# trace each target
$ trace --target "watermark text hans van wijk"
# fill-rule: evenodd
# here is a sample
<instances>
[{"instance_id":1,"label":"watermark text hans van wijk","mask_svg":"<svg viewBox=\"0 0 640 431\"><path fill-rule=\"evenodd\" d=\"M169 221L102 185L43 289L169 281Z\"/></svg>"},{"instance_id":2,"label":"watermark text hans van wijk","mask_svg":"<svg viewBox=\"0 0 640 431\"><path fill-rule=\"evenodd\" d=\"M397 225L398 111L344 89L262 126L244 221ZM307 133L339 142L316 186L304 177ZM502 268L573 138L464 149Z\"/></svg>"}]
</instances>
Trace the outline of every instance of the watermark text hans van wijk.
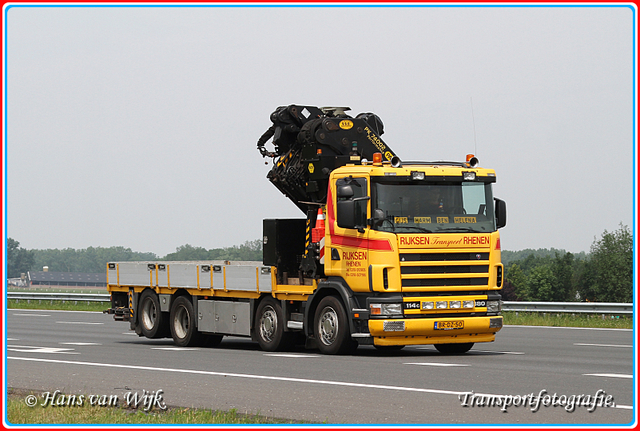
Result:
<instances>
[{"instance_id":1,"label":"watermark text hans van wijk","mask_svg":"<svg viewBox=\"0 0 640 431\"><path fill-rule=\"evenodd\" d=\"M537 394L531 393L527 395L501 395L477 394L472 391L458 395L463 407L497 407L503 412L507 412L509 408L529 408L532 412L536 412L542 407L562 407L568 412L572 412L579 408L586 408L588 412L593 412L598 407L616 407L612 395L607 395L605 391L600 389L595 394L567 395L550 394L544 389Z\"/></svg>"},{"instance_id":2,"label":"watermark text hans van wijk","mask_svg":"<svg viewBox=\"0 0 640 431\"><path fill-rule=\"evenodd\" d=\"M129 391L124 393L120 396L115 394L107 395L98 395L94 394L86 395L64 394L57 390L50 392L43 392L40 398L33 394L25 396L25 402L28 407L81 407L85 406L112 407L122 406L136 409L141 408L145 411L149 411L155 408L163 410L167 408L163 398L164 391L160 389L155 391L141 390L143 391Z\"/></svg>"}]
</instances>

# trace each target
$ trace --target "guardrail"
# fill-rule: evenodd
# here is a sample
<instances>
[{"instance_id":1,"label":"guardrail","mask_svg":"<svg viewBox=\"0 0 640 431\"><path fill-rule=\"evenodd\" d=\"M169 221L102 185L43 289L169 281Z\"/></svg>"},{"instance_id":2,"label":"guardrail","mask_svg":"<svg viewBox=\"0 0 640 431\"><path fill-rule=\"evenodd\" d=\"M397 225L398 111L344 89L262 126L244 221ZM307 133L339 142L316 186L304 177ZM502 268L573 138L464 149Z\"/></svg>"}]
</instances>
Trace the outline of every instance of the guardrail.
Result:
<instances>
[{"instance_id":1,"label":"guardrail","mask_svg":"<svg viewBox=\"0 0 640 431\"><path fill-rule=\"evenodd\" d=\"M533 302L503 301L502 311L525 312L562 313L589 314L606 314L629 315L633 314L633 303L609 303L587 302ZM65 293L35 292L17 292L7 292L7 299L18 300L37 300L60 301L95 302L109 302L110 298L109 294Z\"/></svg>"},{"instance_id":2,"label":"guardrail","mask_svg":"<svg viewBox=\"0 0 640 431\"><path fill-rule=\"evenodd\" d=\"M626 314L630 315L633 314L633 303L609 303L587 302L533 302L503 301L502 311L525 312L562 313L583 314L614 314L619 315Z\"/></svg>"},{"instance_id":3,"label":"guardrail","mask_svg":"<svg viewBox=\"0 0 640 431\"><path fill-rule=\"evenodd\" d=\"M103 293L99 294L83 293L65 293L43 292L17 292L7 292L7 299L16 300L26 300L64 301L87 302L110 302L110 295Z\"/></svg>"}]
</instances>

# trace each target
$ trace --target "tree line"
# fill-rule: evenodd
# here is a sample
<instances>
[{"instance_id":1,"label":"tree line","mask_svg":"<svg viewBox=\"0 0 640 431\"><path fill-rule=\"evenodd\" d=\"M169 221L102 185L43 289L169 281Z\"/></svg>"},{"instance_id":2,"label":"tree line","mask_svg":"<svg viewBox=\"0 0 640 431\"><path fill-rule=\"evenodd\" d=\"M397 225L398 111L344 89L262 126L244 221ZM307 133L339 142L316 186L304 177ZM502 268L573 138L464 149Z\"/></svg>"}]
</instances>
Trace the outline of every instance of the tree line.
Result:
<instances>
[{"instance_id":1,"label":"tree line","mask_svg":"<svg viewBox=\"0 0 640 431\"><path fill-rule=\"evenodd\" d=\"M548 249L514 251L502 251L502 259L505 269L505 278L502 293L504 301L545 301L568 302L575 301L620 302L633 302L633 237L629 228L621 224L618 230L611 232L604 231L600 239L595 239L588 253L573 254L564 250ZM153 260L176 261L219 260L244 261L262 261L262 240L247 241L243 244L230 247L207 249L187 244L177 247L176 251L161 257L149 252L136 252L124 247L93 247L77 250L69 248L65 249L27 250L21 247L18 241L8 238L7 245L7 260L8 278L15 278L28 271L41 271L44 266L48 266L50 271L95 273L104 272L108 261L148 261Z\"/></svg>"},{"instance_id":2,"label":"tree line","mask_svg":"<svg viewBox=\"0 0 640 431\"><path fill-rule=\"evenodd\" d=\"M125 247L89 247L85 249L38 249L28 250L20 247L20 242L8 237L7 246L7 278L16 278L29 271L42 271L45 265L51 272L69 272L98 273L106 271L107 262L136 261L188 261L211 260L250 261L262 261L262 240L247 241L241 245L235 245L230 247L207 249L200 247L195 247L188 244L177 247L176 251L161 258L152 252L137 252Z\"/></svg>"},{"instance_id":3,"label":"tree line","mask_svg":"<svg viewBox=\"0 0 640 431\"><path fill-rule=\"evenodd\" d=\"M605 230L600 239L595 239L588 253L573 254L562 250L540 250L514 253L506 251L501 252L506 272L504 285L502 291L503 300L512 301L543 301L564 302L581 301L629 303L633 302L633 236L628 226L620 225L618 230L611 232Z\"/></svg>"}]
</instances>

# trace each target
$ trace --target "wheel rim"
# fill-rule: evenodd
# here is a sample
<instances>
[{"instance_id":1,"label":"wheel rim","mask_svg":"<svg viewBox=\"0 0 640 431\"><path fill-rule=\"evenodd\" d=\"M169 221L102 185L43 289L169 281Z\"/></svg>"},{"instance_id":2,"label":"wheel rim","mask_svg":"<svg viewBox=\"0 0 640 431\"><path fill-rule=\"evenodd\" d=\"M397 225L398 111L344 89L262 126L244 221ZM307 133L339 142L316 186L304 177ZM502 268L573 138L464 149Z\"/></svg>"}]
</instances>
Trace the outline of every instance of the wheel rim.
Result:
<instances>
[{"instance_id":1,"label":"wheel rim","mask_svg":"<svg viewBox=\"0 0 640 431\"><path fill-rule=\"evenodd\" d=\"M152 330L155 324L157 317L157 311L155 306L152 300L148 299L143 305L142 312L142 322L144 326L147 330Z\"/></svg>"},{"instance_id":2,"label":"wheel rim","mask_svg":"<svg viewBox=\"0 0 640 431\"><path fill-rule=\"evenodd\" d=\"M339 327L338 322L338 316L336 311L331 307L327 307L322 311L318 326L319 337L321 341L324 345L329 345L333 344L336 340Z\"/></svg>"},{"instance_id":3,"label":"wheel rim","mask_svg":"<svg viewBox=\"0 0 640 431\"><path fill-rule=\"evenodd\" d=\"M181 339L185 338L187 336L189 328L189 314L185 307L181 306L176 310L174 321L174 330L177 337Z\"/></svg>"},{"instance_id":4,"label":"wheel rim","mask_svg":"<svg viewBox=\"0 0 640 431\"><path fill-rule=\"evenodd\" d=\"M274 335L277 330L277 315L275 309L270 305L264 308L260 321L260 335L263 340L267 342L273 341Z\"/></svg>"}]
</instances>

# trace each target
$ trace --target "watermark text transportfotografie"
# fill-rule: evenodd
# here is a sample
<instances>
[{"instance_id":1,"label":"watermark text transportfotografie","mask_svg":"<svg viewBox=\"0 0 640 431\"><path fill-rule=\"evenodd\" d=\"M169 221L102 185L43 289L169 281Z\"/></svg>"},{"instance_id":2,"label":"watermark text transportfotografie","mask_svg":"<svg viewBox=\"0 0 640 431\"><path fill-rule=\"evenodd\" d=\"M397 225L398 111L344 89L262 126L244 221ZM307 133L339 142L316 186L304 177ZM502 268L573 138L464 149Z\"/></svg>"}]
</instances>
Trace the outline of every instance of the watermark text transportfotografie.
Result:
<instances>
[{"instance_id":1,"label":"watermark text transportfotografie","mask_svg":"<svg viewBox=\"0 0 640 431\"><path fill-rule=\"evenodd\" d=\"M542 407L562 407L568 412L573 412L576 408L581 407L586 408L588 412L594 412L597 407L615 407L615 403L612 395L607 395L605 391L600 388L595 394L569 395L558 395L557 393L551 394L544 389L537 394L532 393L525 395L501 395L477 394L472 391L458 395L463 407L498 407L501 411L506 413L508 409L512 407L519 408L528 408L535 413Z\"/></svg>"},{"instance_id":2,"label":"watermark text transportfotografie","mask_svg":"<svg viewBox=\"0 0 640 431\"><path fill-rule=\"evenodd\" d=\"M112 407L123 406L136 409L141 408L145 411L149 411L156 408L166 411L167 407L163 397L164 391L161 389L154 391L143 390L141 391L129 391L119 395L114 394L110 395L98 395L94 394L86 395L64 394L59 390L43 392L40 398L32 394L25 396L25 404L30 407L81 407L85 406Z\"/></svg>"}]
</instances>

